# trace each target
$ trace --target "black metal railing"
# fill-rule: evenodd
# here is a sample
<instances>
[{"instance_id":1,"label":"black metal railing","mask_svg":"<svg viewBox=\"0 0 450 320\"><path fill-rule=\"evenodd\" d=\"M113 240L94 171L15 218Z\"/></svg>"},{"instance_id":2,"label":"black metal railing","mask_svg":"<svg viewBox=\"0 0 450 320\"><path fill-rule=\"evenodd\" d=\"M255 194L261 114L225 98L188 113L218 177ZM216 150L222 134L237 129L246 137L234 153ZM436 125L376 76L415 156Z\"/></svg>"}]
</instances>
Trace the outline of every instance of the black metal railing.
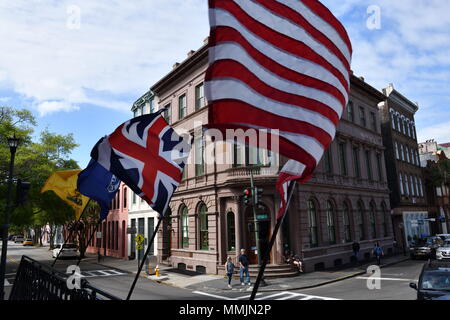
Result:
<instances>
[{"instance_id":1,"label":"black metal railing","mask_svg":"<svg viewBox=\"0 0 450 320\"><path fill-rule=\"evenodd\" d=\"M27 256L23 256L20 263L9 298L9 300L122 300L93 286L87 280L80 278L80 289L68 289L67 280L70 275L62 273Z\"/></svg>"}]
</instances>

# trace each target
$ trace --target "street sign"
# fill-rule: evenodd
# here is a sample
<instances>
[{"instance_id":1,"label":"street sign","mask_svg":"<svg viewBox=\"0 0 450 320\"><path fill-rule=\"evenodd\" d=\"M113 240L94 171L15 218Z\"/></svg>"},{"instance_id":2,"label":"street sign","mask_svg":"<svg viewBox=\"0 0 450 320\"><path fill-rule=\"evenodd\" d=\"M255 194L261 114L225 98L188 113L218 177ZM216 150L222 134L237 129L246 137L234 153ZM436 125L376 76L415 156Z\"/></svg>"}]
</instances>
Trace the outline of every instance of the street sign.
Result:
<instances>
[{"instance_id":1,"label":"street sign","mask_svg":"<svg viewBox=\"0 0 450 320\"><path fill-rule=\"evenodd\" d=\"M127 230L127 234L136 234L137 232L137 231L136 227L128 227Z\"/></svg>"},{"instance_id":2,"label":"street sign","mask_svg":"<svg viewBox=\"0 0 450 320\"><path fill-rule=\"evenodd\" d=\"M134 238L137 244L141 244L143 243L145 239L143 235L141 234L139 234Z\"/></svg>"},{"instance_id":3,"label":"street sign","mask_svg":"<svg viewBox=\"0 0 450 320\"><path fill-rule=\"evenodd\" d=\"M96 238L99 239L103 238L102 237L102 232L97 232L96 234Z\"/></svg>"}]
</instances>

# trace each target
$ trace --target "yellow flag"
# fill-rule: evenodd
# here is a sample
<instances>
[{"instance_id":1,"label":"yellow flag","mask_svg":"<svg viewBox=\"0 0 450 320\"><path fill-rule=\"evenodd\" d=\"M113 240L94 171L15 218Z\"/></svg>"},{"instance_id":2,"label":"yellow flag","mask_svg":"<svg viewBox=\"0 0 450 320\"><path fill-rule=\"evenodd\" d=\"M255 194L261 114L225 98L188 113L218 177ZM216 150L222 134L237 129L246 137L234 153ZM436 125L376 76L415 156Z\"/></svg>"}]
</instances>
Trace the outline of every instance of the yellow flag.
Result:
<instances>
[{"instance_id":1,"label":"yellow flag","mask_svg":"<svg viewBox=\"0 0 450 320\"><path fill-rule=\"evenodd\" d=\"M77 191L77 184L78 174L82 170L68 170L66 171L62 171L54 172L47 180L44 186L41 191L41 193L51 190L63 200L67 203L74 208L76 214L76 218L79 219L89 200L89 198L81 194Z\"/></svg>"}]
</instances>

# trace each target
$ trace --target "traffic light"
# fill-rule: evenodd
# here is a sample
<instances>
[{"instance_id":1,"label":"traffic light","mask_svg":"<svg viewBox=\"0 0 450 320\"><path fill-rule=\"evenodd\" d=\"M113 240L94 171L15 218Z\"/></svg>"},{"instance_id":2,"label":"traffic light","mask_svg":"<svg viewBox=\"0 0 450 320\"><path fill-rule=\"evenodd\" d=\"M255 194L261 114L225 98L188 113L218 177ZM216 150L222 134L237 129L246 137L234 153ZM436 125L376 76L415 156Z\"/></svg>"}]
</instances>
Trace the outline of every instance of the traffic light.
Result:
<instances>
[{"instance_id":1,"label":"traffic light","mask_svg":"<svg viewBox=\"0 0 450 320\"><path fill-rule=\"evenodd\" d=\"M252 205L252 189L250 188L246 188L244 191L244 204L245 206L249 206Z\"/></svg>"},{"instance_id":2,"label":"traffic light","mask_svg":"<svg viewBox=\"0 0 450 320\"><path fill-rule=\"evenodd\" d=\"M28 194L29 190L31 186L31 183L27 182L24 182L19 179L17 182L16 191L16 206L20 206L25 204L27 202Z\"/></svg>"},{"instance_id":3,"label":"traffic light","mask_svg":"<svg viewBox=\"0 0 450 320\"><path fill-rule=\"evenodd\" d=\"M255 205L257 209L264 209L264 207L262 201L262 197L263 189L261 188L257 188L256 186L255 191Z\"/></svg>"}]
</instances>

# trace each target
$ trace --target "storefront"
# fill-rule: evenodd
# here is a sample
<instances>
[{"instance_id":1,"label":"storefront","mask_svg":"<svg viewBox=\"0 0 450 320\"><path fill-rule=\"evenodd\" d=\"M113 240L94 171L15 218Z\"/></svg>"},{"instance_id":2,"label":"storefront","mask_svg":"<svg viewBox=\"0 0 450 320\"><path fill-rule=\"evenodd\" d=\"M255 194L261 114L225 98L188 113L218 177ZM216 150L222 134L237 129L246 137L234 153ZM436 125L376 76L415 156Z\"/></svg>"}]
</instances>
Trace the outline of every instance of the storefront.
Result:
<instances>
[{"instance_id":1,"label":"storefront","mask_svg":"<svg viewBox=\"0 0 450 320\"><path fill-rule=\"evenodd\" d=\"M418 211L416 212L403 212L403 217L404 233L406 242L409 246L411 242L416 239L425 237L431 235L430 230L430 225L428 220L428 212L424 211Z\"/></svg>"}]
</instances>

